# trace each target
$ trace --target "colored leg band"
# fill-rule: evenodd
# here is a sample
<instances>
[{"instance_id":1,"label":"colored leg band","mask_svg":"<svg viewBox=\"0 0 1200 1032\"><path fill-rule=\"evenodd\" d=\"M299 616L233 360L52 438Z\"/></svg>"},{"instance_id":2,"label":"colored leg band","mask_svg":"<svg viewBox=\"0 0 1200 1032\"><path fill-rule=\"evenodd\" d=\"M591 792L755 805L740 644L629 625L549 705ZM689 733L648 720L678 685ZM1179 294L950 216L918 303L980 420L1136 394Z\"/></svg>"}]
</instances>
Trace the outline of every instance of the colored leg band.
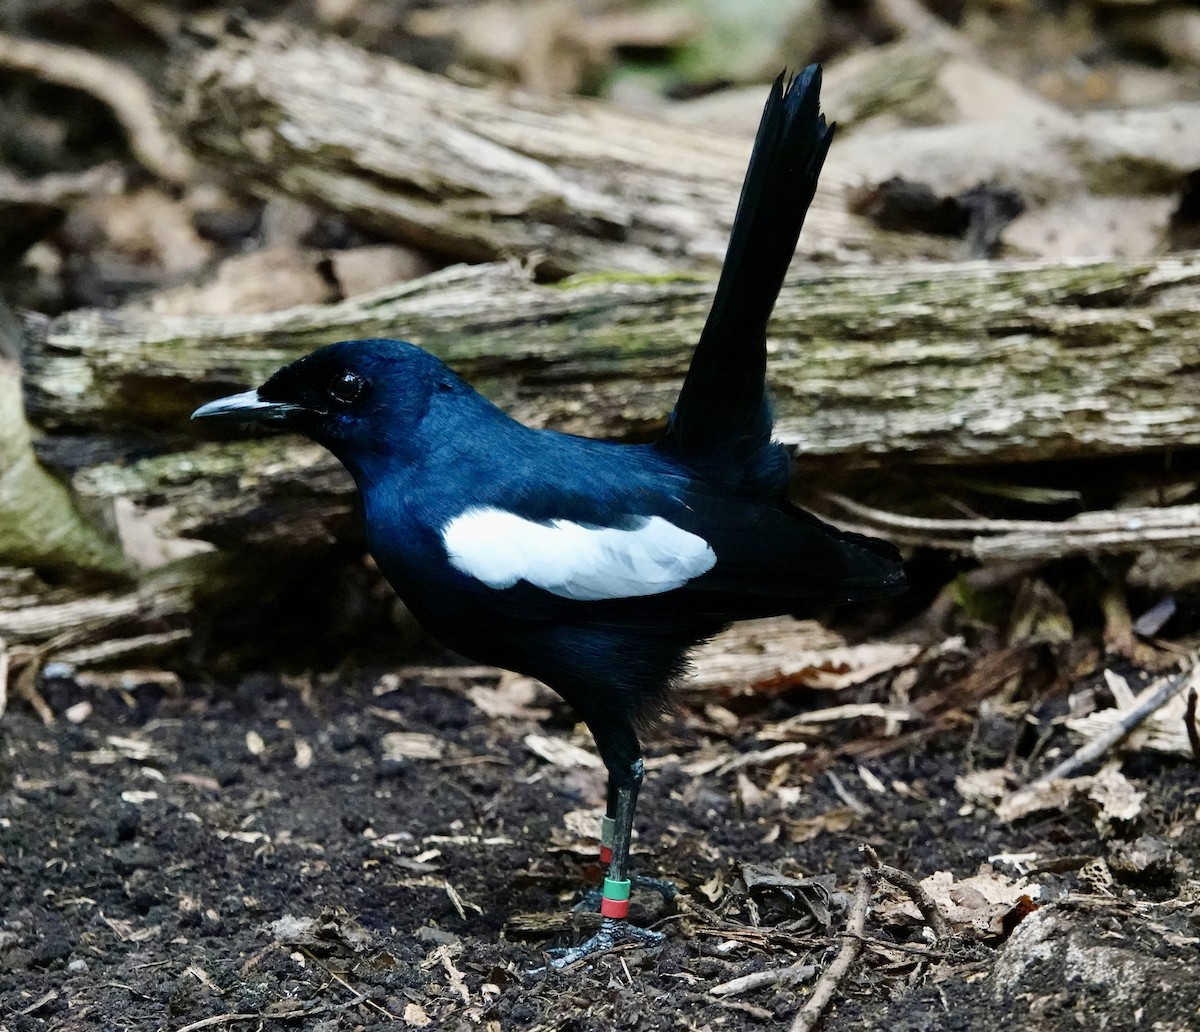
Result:
<instances>
[{"instance_id":1,"label":"colored leg band","mask_svg":"<svg viewBox=\"0 0 1200 1032\"><path fill-rule=\"evenodd\" d=\"M612 854L612 847L603 844L600 849L599 858L601 864L606 865L611 862Z\"/></svg>"},{"instance_id":2,"label":"colored leg band","mask_svg":"<svg viewBox=\"0 0 1200 1032\"><path fill-rule=\"evenodd\" d=\"M629 908L629 900L613 900L606 897L602 897L600 907L600 914L604 917L608 918L623 919L628 916Z\"/></svg>"},{"instance_id":3,"label":"colored leg band","mask_svg":"<svg viewBox=\"0 0 1200 1032\"><path fill-rule=\"evenodd\" d=\"M629 880L618 880L610 878L604 878L603 889L600 910L601 916L622 919L628 916L631 885Z\"/></svg>"},{"instance_id":4,"label":"colored leg band","mask_svg":"<svg viewBox=\"0 0 1200 1032\"><path fill-rule=\"evenodd\" d=\"M602 894L604 898L616 901L628 901L631 894L631 880L619 880L605 877Z\"/></svg>"}]
</instances>

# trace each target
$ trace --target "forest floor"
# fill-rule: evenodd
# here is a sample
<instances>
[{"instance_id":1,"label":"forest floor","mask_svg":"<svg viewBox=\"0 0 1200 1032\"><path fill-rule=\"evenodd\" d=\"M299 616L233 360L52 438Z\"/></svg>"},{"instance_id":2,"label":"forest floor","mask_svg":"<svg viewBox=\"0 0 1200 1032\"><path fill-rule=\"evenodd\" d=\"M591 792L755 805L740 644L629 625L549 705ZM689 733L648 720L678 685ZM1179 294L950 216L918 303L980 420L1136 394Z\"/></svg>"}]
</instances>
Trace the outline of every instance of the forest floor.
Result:
<instances>
[{"instance_id":1,"label":"forest floor","mask_svg":"<svg viewBox=\"0 0 1200 1032\"><path fill-rule=\"evenodd\" d=\"M870 758L837 754L851 724L832 727L812 749L763 749L763 731L812 705L809 692L787 692L742 708L740 724L719 730L711 709L688 700L651 738L635 847L636 867L679 886L674 902L635 893L634 918L666 933L661 947L620 950L565 971L545 971L545 947L581 940L596 919L568 914L582 887L597 880L594 831L604 783L566 709L546 695L514 701L481 670L413 669L404 674L313 680L255 676L223 689L134 676L101 685L45 678L46 698L69 717L47 727L20 706L0 726L0 1029L27 1030L260 1028L641 1030L785 1028L844 941L845 911L868 843L884 861L919 878L946 871L941 889L927 881L953 932L934 944L905 897L877 888L862 950L825 1015L823 1029L1149 1029L1171 1032L1200 1028L1199 784L1190 762L1137 752L1121 768L1139 801L1125 820L1106 818L1094 796L1007 824L963 797L961 775L982 758L979 733L964 725ZM713 993L732 978L798 964L810 969L749 991Z\"/></svg>"}]
</instances>

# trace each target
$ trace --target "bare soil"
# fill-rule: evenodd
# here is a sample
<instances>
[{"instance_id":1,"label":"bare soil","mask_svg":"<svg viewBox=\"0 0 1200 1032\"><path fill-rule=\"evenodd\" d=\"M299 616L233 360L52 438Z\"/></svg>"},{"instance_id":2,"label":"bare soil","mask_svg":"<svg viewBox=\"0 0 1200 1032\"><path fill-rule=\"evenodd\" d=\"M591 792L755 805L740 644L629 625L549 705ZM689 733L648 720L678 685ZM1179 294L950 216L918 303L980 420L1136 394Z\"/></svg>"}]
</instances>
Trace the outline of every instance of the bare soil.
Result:
<instances>
[{"instance_id":1,"label":"bare soil","mask_svg":"<svg viewBox=\"0 0 1200 1032\"><path fill-rule=\"evenodd\" d=\"M809 981L719 998L710 989L737 976L806 960L822 971L840 946L844 897L829 899L831 928L819 927L792 895L747 896L736 877L741 865L762 864L786 876L829 875L843 891L853 884L866 841L888 862L919 877L944 869L965 878L1003 854L1037 854L1022 861L1042 890L1041 908L995 933L959 934L931 950L919 924L870 915L867 945L823 1021L825 1029L1200 1029L1200 899L1196 879L1200 790L1192 765L1143 753L1125 763L1125 773L1148 798L1131 824L1102 838L1087 803L1008 826L962 802L954 783L979 748L965 732L950 732L860 763L821 749L783 764L698 776L684 769L716 744L739 753L761 749L760 728L812 703L804 692L761 703L722 738L699 709L684 709L656 734L638 820L637 865L680 886L675 903L637 895L633 916L666 932L661 948L621 951L564 972L544 971L544 947L580 940L593 918L562 919L581 888L598 877L593 844L564 824L564 815L601 805L602 771L549 765L525 744L530 733L580 742L567 709L552 701L549 720L488 717L467 699L467 684L440 675L399 682L361 674L322 684L255 675L234 686L188 685L179 693L137 681L100 690L64 679L44 685L59 713L82 701L91 705L47 728L21 707L0 722L0 1024L5 1031L199 1028L665 1030L786 1028L812 986ZM1103 887L1088 881L1086 865L1138 841L1167 844L1170 860ZM396 731L434 736L405 743L442 743L441 758L397 758L385 735ZM776 782L803 788L795 805L781 805Z\"/></svg>"}]
</instances>

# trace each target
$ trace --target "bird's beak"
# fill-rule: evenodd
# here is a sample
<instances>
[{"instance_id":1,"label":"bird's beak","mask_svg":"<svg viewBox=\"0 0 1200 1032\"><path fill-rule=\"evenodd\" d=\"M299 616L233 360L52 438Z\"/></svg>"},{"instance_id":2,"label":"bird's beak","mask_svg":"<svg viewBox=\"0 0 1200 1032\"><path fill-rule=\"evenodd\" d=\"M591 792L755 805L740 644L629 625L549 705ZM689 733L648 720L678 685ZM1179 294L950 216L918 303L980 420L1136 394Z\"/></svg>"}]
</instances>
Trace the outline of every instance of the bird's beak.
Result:
<instances>
[{"instance_id":1,"label":"bird's beak","mask_svg":"<svg viewBox=\"0 0 1200 1032\"><path fill-rule=\"evenodd\" d=\"M300 410L301 406L283 402L274 402L262 399L255 389L208 402L197 409L191 415L192 420L211 418L234 422L277 423L284 422L291 414Z\"/></svg>"}]
</instances>

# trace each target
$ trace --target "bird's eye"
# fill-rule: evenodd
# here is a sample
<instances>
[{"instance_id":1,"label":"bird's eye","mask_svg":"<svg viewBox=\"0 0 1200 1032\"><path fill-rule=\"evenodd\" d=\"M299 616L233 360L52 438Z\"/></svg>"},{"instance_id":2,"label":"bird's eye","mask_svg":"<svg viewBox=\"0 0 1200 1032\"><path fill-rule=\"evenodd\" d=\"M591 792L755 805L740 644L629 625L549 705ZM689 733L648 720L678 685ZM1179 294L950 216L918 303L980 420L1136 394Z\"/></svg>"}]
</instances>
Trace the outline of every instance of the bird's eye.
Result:
<instances>
[{"instance_id":1,"label":"bird's eye","mask_svg":"<svg viewBox=\"0 0 1200 1032\"><path fill-rule=\"evenodd\" d=\"M362 377L352 372L343 372L334 378L328 388L329 395L337 402L348 405L356 401L361 394L366 384Z\"/></svg>"}]
</instances>

